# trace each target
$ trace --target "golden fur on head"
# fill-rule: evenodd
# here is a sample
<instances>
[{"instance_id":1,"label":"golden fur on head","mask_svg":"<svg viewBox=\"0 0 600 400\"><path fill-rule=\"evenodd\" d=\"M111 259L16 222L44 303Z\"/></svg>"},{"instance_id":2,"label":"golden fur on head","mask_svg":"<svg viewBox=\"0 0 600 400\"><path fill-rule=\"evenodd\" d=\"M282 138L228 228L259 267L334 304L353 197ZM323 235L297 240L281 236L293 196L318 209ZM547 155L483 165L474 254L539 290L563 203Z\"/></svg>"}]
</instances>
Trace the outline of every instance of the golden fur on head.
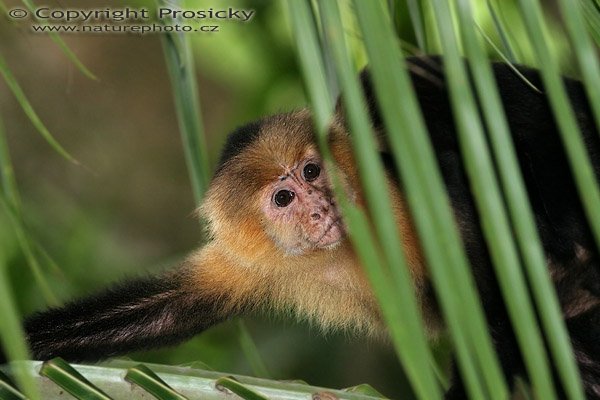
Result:
<instances>
[{"instance_id":1,"label":"golden fur on head","mask_svg":"<svg viewBox=\"0 0 600 400\"><path fill-rule=\"evenodd\" d=\"M319 249L298 255L285 253L267 233L269 222L262 211L263 193L265 187L278 180L286 166L297 164L308 152L316 151L311 118L307 110L271 117L262 121L250 143L245 143L236 154L224 161L212 183L200 212L207 219L211 242L191 258L196 287L215 296L225 296L227 306L232 314L258 308L280 312L290 312L299 318L304 318L316 323L324 329L349 329L371 334L381 333L383 326L376 302L354 252L346 238L335 248ZM330 145L345 184L349 186L352 197L358 206L363 205L358 178L347 133L339 122L331 128ZM416 286L419 289L424 278L421 255L404 204L395 186L390 184L394 200L396 217L399 222Z\"/></svg>"}]
</instances>

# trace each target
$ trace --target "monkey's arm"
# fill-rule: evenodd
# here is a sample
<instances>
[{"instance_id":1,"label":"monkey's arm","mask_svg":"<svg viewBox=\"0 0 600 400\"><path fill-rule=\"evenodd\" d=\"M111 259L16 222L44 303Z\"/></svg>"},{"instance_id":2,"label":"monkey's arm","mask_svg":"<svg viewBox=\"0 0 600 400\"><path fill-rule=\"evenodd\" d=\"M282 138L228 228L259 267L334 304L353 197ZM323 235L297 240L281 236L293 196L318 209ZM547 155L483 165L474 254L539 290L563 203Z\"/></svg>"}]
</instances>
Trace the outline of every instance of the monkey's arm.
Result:
<instances>
[{"instance_id":1,"label":"monkey's arm","mask_svg":"<svg viewBox=\"0 0 600 400\"><path fill-rule=\"evenodd\" d=\"M34 358L44 360L59 356L71 361L93 361L133 351L175 344L191 337L230 316L232 308L226 306L228 299L227 292L222 290L219 295L215 295L217 288L202 288L202 270L209 271L213 265L194 265L194 261L188 261L183 267L176 271L162 275L143 278L126 282L93 296L71 302L60 308L51 309L31 316L25 322L27 337ZM208 259L211 263L218 263L222 258L213 256ZM205 261L208 257L193 257L194 260ZM210 285L215 285L215 279L209 279Z\"/></svg>"}]
</instances>

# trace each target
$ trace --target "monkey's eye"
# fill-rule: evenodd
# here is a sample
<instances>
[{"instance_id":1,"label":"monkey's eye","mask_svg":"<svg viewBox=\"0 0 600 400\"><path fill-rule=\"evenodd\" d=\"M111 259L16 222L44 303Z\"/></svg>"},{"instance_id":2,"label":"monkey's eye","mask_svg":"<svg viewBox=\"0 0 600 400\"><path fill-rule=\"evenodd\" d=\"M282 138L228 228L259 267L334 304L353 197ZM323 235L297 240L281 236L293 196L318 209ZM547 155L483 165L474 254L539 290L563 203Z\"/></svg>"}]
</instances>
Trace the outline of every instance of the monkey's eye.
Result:
<instances>
[{"instance_id":1,"label":"monkey's eye","mask_svg":"<svg viewBox=\"0 0 600 400\"><path fill-rule=\"evenodd\" d=\"M320 169L319 165L313 163L309 163L307 164L306 164L303 170L303 175L305 180L309 182L314 181L320 174Z\"/></svg>"},{"instance_id":2,"label":"monkey's eye","mask_svg":"<svg viewBox=\"0 0 600 400\"><path fill-rule=\"evenodd\" d=\"M295 193L291 191L287 190L279 190L274 196L274 200L275 204L279 207L286 207L291 203L295 196Z\"/></svg>"}]
</instances>

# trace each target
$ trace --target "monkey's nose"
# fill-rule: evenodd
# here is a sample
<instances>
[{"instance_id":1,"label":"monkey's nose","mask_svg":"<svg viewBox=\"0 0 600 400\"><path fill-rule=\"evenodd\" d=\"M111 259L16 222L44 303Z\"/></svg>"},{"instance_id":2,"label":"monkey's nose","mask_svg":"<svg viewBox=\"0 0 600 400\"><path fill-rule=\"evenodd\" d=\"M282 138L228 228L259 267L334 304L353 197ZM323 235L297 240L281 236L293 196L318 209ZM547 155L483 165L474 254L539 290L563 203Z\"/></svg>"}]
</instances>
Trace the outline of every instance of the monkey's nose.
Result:
<instances>
[{"instance_id":1,"label":"monkey's nose","mask_svg":"<svg viewBox=\"0 0 600 400\"><path fill-rule=\"evenodd\" d=\"M311 213L311 218L314 220L319 220L321 217L321 215L317 213L313 213L312 215Z\"/></svg>"}]
</instances>

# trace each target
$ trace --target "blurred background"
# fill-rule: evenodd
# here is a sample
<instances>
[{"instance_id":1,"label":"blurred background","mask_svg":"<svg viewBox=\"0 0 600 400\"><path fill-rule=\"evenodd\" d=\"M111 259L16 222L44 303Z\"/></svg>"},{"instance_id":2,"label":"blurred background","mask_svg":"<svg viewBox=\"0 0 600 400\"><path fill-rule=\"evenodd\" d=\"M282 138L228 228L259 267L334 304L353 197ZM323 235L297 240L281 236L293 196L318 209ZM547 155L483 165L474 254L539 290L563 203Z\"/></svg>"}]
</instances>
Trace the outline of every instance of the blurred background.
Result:
<instances>
[{"instance_id":1,"label":"blurred background","mask_svg":"<svg viewBox=\"0 0 600 400\"><path fill-rule=\"evenodd\" d=\"M161 43L157 34L63 34L62 39L99 80L85 77L46 34L30 32L31 20L16 22L0 15L0 52L41 120L58 141L84 166L73 165L57 154L37 132L4 81L0 79L0 113L22 200L25 219L38 253L47 253L40 265L53 294L61 301L89 293L129 276L151 273L175 265L202 242L202 226L193 214L195 208ZM189 8L232 7L256 10L254 18L248 23L218 21L220 32L192 34L201 110L213 167L228 132L260 116L301 108L306 102L283 2L233 0L226 4L218 1L189 2ZM317 330L307 325L256 316L245 321L271 376L277 379L302 379L311 384L339 388L367 382L388 396L410 398L403 374L390 345L355 339L342 334L321 336ZM217 370L250 375L254 374L240 347L236 323L227 323L203 333L184 345L159 351L131 355L132 359L177 365L198 360ZM0 248L8 262L13 291L23 316L47 306L47 302L36 282L4 213L0 213ZM512 0L502 0L502 12L515 43L521 43L518 59L533 64L528 42L519 40L525 33ZM546 11L554 24L551 33L556 57L560 59L565 73L575 74L566 42L552 2L548 1ZM153 7L153 1L108 2L87 0L85 8L124 7ZM396 13L401 44L410 49L415 43L413 35L401 22L408 17L399 9ZM480 22L492 40L500 41L491 28L485 0L479 2ZM43 5L64 9L82 6L80 1L48 0ZM360 43L360 37L348 16L348 40ZM367 63L358 43L354 51L357 69ZM3 0L4 8L23 7L19 0ZM429 49L436 53L437 43L429 43ZM499 55L490 49L491 58Z\"/></svg>"}]
</instances>

